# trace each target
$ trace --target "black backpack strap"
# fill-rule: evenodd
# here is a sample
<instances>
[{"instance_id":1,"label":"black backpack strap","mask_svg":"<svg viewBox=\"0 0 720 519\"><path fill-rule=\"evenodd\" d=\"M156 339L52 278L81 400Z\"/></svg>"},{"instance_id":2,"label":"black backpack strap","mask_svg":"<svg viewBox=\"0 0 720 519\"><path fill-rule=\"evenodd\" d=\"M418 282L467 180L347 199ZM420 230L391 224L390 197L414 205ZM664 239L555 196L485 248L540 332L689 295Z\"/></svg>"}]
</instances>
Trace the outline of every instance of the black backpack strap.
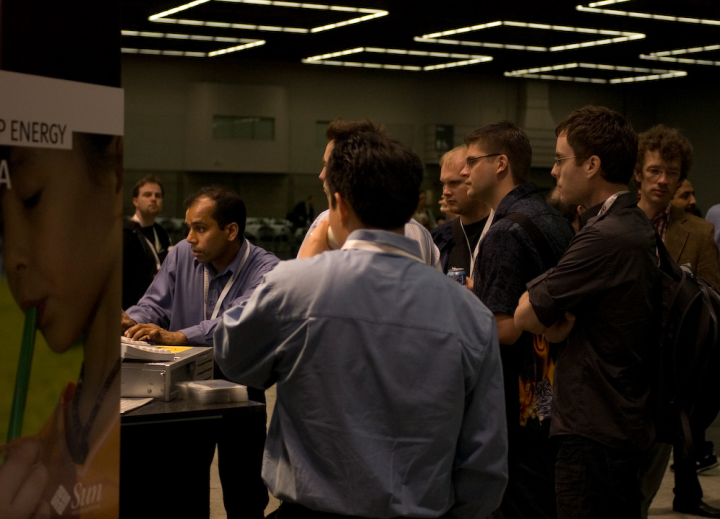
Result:
<instances>
[{"instance_id":1,"label":"black backpack strap","mask_svg":"<svg viewBox=\"0 0 720 519\"><path fill-rule=\"evenodd\" d=\"M504 217L518 224L528 235L538 251L540 255L543 265L548 269L557 264L557 257L553 252L547 239L530 218L523 214L517 212L508 214Z\"/></svg>"}]
</instances>

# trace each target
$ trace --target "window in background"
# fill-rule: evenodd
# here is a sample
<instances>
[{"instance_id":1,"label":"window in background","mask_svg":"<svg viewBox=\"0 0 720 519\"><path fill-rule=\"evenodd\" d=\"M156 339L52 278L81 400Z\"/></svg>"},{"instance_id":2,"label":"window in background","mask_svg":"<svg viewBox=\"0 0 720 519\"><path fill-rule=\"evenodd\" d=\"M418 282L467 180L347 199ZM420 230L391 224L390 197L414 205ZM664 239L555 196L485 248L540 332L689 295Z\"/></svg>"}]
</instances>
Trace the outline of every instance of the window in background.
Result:
<instances>
[{"instance_id":1,"label":"window in background","mask_svg":"<svg viewBox=\"0 0 720 519\"><path fill-rule=\"evenodd\" d=\"M268 140L274 140L274 135L275 119L270 117L236 116L229 116L213 115L213 138L218 139Z\"/></svg>"}]
</instances>

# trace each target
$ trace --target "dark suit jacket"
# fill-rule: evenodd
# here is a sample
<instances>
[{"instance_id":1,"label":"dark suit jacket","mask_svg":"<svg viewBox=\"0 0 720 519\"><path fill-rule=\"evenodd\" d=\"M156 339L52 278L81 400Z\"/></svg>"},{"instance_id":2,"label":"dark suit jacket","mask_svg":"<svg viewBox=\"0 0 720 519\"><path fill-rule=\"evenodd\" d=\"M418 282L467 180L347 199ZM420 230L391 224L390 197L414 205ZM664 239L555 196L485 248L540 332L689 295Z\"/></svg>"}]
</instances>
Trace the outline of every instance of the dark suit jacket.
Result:
<instances>
[{"instance_id":1,"label":"dark suit jacket","mask_svg":"<svg viewBox=\"0 0 720 519\"><path fill-rule=\"evenodd\" d=\"M720 263L718 246L714 239L714 226L709 222L677 208L673 207L671 212L665 245L673 259L680 265L689 264L691 271L699 277L707 281L717 289L720 289Z\"/></svg>"}]
</instances>

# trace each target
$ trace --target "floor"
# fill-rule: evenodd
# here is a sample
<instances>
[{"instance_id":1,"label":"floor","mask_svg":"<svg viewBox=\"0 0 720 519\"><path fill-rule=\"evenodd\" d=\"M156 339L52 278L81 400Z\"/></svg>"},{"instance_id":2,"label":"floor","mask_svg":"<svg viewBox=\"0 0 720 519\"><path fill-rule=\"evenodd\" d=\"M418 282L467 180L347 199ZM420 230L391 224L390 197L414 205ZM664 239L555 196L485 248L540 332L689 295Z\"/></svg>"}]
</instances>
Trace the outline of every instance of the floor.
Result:
<instances>
[{"instance_id":1,"label":"floor","mask_svg":"<svg viewBox=\"0 0 720 519\"><path fill-rule=\"evenodd\" d=\"M657 517L665 519L690 518L694 516L673 512L672 508L674 480L673 473L668 469L660 489L652 505L649 513L649 517ZM703 488L705 502L720 509L720 466L700 475L700 482ZM211 469L211 519L227 519L222 502L222 491L217 468L217 455ZM720 453L720 419L719 417L707 432L707 439L713 441L716 447L716 452ZM268 424L276 399L275 385L266 392L268 411ZM279 501L270 494L270 501L266 510L266 515L278 507Z\"/></svg>"}]
</instances>

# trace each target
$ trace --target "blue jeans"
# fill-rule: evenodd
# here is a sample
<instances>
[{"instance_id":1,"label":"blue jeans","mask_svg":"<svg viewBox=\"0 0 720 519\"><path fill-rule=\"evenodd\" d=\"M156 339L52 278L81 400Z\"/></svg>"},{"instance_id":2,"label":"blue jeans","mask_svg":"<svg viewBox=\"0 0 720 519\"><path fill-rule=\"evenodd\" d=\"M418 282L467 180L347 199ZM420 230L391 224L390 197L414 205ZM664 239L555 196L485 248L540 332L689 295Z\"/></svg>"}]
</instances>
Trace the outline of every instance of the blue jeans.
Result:
<instances>
[{"instance_id":1,"label":"blue jeans","mask_svg":"<svg viewBox=\"0 0 720 519\"><path fill-rule=\"evenodd\" d=\"M559 448L556 464L556 489L559 519L639 519L641 515L641 498L638 471L640 452L624 451L612 448L590 439L576 435L558 436Z\"/></svg>"}]
</instances>

